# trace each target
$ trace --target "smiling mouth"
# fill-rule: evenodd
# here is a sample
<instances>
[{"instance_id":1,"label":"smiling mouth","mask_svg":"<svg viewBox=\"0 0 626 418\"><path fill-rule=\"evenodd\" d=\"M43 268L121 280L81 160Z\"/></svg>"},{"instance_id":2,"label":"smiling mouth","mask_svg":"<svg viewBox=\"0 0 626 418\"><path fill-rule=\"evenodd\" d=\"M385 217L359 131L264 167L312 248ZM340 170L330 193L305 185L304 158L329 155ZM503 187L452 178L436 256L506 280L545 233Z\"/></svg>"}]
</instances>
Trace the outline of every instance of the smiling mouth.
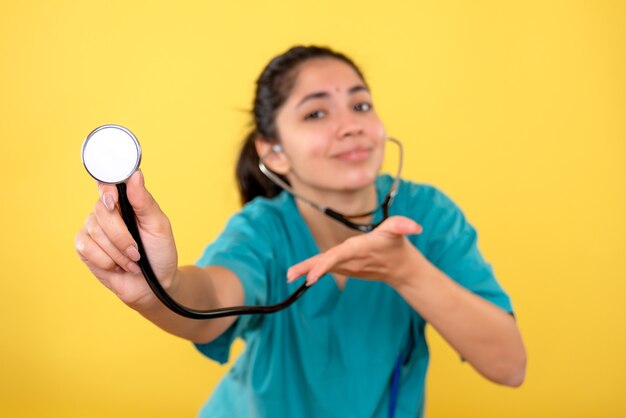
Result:
<instances>
[{"instance_id":1,"label":"smiling mouth","mask_svg":"<svg viewBox=\"0 0 626 418\"><path fill-rule=\"evenodd\" d=\"M351 150L334 155L333 158L346 161L360 161L368 158L372 150L368 148L357 148L352 150Z\"/></svg>"}]
</instances>

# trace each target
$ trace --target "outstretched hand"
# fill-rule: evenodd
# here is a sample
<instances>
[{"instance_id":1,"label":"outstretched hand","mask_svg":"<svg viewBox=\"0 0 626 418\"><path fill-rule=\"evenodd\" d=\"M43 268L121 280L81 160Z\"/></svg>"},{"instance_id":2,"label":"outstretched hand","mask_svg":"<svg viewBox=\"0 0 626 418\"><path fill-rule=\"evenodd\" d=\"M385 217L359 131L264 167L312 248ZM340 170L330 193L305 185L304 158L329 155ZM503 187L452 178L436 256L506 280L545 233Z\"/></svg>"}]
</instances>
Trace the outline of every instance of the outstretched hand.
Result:
<instances>
[{"instance_id":1,"label":"outstretched hand","mask_svg":"<svg viewBox=\"0 0 626 418\"><path fill-rule=\"evenodd\" d=\"M115 185L100 183L98 187L101 198L97 200L93 212L88 215L84 225L78 233L75 240L75 246L80 258L97 278L108 288L112 290L123 302L133 306L139 306L142 302L151 303L156 300L142 275L137 263L140 257L137 244L131 235L121 216L118 204L118 193ZM150 263L156 275L166 289L172 286L177 272L177 253L170 223L152 196L145 187L142 171L137 171L127 180L127 196L135 213L140 234L145 250L150 256Z\"/></svg>"},{"instance_id":2,"label":"outstretched hand","mask_svg":"<svg viewBox=\"0 0 626 418\"><path fill-rule=\"evenodd\" d=\"M409 274L414 274L420 262L426 260L412 244L406 238L406 236L422 233L422 227L411 219L399 216L395 216L387 219L378 227L371 232L350 238L338 245L322 253L301 262L291 267L287 272L288 282L292 282L301 277L306 275L306 282L308 286L314 284L320 277L329 272L333 272L344 275L364 279L384 281L392 285L402 282Z\"/></svg>"}]
</instances>

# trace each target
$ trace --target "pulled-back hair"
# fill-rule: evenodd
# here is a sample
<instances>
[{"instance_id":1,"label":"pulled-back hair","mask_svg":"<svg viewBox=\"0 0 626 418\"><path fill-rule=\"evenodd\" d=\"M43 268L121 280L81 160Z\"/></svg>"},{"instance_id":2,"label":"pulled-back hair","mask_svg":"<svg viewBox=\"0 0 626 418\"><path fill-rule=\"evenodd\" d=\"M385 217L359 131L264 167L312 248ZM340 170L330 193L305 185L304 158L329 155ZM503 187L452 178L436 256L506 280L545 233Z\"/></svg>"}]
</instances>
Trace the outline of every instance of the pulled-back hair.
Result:
<instances>
[{"instance_id":1,"label":"pulled-back hair","mask_svg":"<svg viewBox=\"0 0 626 418\"><path fill-rule=\"evenodd\" d=\"M258 196L273 197L280 193L281 189L269 180L258 168L259 156L256 150L255 141L259 138L274 143L279 142L276 121L277 112L287 99L293 88L297 77L297 67L306 61L317 58L330 58L339 60L351 66L363 81L365 81L361 71L351 59L344 55L325 47L311 46L294 46L284 53L272 59L264 69L256 82L256 89L252 112L253 119L252 128L245 138L238 160L236 168L236 174L242 205Z\"/></svg>"}]
</instances>

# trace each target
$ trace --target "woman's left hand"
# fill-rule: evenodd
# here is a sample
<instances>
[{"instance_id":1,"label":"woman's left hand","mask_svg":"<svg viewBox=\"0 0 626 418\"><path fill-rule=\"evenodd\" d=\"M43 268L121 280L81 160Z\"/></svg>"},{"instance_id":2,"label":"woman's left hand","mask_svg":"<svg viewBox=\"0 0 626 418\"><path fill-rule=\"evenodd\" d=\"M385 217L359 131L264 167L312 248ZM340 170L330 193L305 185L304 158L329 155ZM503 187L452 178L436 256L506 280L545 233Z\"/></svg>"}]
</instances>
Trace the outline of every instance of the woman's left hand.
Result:
<instances>
[{"instance_id":1,"label":"woman's left hand","mask_svg":"<svg viewBox=\"0 0 626 418\"><path fill-rule=\"evenodd\" d=\"M422 227L411 219L399 216L389 218L371 232L350 238L338 245L322 253L301 262L291 267L287 272L288 282L292 282L302 276L307 275L306 283L310 286L326 273L333 272L343 275L365 279L384 281L392 285L399 284L409 275L417 274L418 264L426 260L416 248L406 239L407 235L418 234L422 232Z\"/></svg>"}]
</instances>

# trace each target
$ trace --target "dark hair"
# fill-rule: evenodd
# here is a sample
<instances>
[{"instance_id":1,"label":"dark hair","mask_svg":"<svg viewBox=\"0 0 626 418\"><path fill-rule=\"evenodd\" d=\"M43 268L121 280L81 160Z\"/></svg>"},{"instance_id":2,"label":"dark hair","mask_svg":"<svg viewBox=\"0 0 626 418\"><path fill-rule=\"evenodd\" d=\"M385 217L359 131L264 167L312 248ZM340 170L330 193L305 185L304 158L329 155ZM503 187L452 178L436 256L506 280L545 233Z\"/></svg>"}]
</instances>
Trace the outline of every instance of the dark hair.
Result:
<instances>
[{"instance_id":1,"label":"dark hair","mask_svg":"<svg viewBox=\"0 0 626 418\"><path fill-rule=\"evenodd\" d=\"M253 127L244 140L236 168L236 174L242 205L258 196L273 197L279 194L281 189L269 180L258 168L259 160L255 145L255 139L261 138L275 144L279 140L275 122L278 110L284 103L291 92L297 76L296 68L306 61L317 58L330 58L339 60L351 66L365 83L365 80L360 70L352 60L346 56L325 47L311 46L294 46L284 53L272 59L264 69L256 82L256 91L252 109L253 121Z\"/></svg>"}]
</instances>

